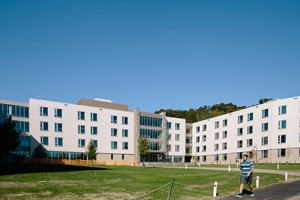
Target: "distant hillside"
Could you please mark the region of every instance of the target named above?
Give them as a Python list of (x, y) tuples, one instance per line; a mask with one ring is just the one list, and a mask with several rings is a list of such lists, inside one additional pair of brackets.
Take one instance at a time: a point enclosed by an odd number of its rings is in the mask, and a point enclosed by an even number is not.
[(200, 107), (197, 109), (182, 110), (178, 110), (166, 109), (168, 110), (160, 109), (159, 111), (155, 111), (156, 114), (163, 112), (166, 112), (166, 115), (169, 117), (183, 118), (186, 119), (187, 123), (192, 123), (207, 119), (221, 115), (229, 113), (246, 108), (246, 106), (238, 106), (231, 103), (226, 104), (222, 103), (218, 104), (216, 104), (212, 106), (206, 106)]

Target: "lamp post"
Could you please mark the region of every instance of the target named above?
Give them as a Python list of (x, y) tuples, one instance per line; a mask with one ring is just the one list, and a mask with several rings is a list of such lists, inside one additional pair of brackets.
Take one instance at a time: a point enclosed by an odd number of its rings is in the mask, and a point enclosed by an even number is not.
[(253, 149), (255, 152), (255, 156), (256, 160), (255, 164), (257, 164), (257, 148), (258, 150), (257, 144), (255, 144)]

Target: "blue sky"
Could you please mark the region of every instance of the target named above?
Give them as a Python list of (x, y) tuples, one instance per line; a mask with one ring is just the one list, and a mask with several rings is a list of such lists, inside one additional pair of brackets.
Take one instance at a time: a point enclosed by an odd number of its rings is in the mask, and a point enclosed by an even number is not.
[(100, 98), (109, 99), (116, 103), (127, 104), (130, 109), (139, 108), (150, 113), (160, 109), (186, 109), (219, 103), (233, 103), (239, 105), (250, 106), (257, 103), (260, 98), (283, 98), (299, 96), (300, 74), (300, 1), (282, 0), (250, 0), (207, 1), (195, 0), (89, 0), (85, 1), (69, 0), (35, 0), (0, 0), (0, 69), (1, 99), (27, 102), (30, 97), (69, 103), (76, 103), (82, 98)]

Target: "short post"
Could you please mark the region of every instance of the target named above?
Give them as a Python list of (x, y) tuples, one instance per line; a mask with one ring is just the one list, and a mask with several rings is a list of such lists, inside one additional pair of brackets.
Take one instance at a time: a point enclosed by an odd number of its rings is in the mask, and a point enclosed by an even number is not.
[(239, 162), (236, 163), (237, 169), (239, 165)]
[(285, 181), (287, 181), (288, 177), (288, 172), (285, 172)]
[(259, 188), (259, 176), (256, 176), (256, 188)]
[(187, 164), (185, 164), (185, 169), (187, 169)]
[(231, 171), (230, 164), (228, 167), (228, 172), (230, 172)]
[(94, 181), (98, 180), (97, 179), (97, 174), (95, 170), (94, 172)]
[(213, 197), (217, 197), (217, 182), (214, 182), (213, 191)]
[(174, 177), (172, 177), (172, 179), (169, 191), (167, 200), (170, 200), (172, 189), (174, 181)]
[(277, 170), (279, 170), (279, 164), (277, 164)]
[(173, 163), (174, 165), (175, 168), (175, 163)]
[(199, 167), (201, 167), (201, 163), (199, 161)]

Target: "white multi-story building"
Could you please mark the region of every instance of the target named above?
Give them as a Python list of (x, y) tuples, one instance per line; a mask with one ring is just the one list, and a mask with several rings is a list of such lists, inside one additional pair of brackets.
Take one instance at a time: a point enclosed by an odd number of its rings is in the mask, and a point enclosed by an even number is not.
[(81, 99), (78, 104), (73, 104), (36, 99), (30, 99), (28, 103), (0, 100), (0, 118), (11, 115), (16, 123), (16, 128), (22, 131), (21, 139), (22, 143), (18, 149), (18, 153), (30, 156), (37, 145), (42, 143), (48, 152), (48, 156), (54, 158), (79, 159), (86, 159), (86, 147), (91, 140), (97, 147), (97, 161), (126, 161), (134, 163), (139, 163), (138, 146), (137, 140), (141, 137), (148, 138), (150, 146), (150, 154), (146, 160), (150, 162), (185, 162), (196, 161), (207, 164), (216, 163), (233, 163), (241, 159), (243, 153), (248, 153), (255, 162), (300, 162), (300, 97), (284, 99), (277, 99), (234, 112), (194, 123), (189, 125), (185, 119), (167, 117), (166, 113), (156, 114), (143, 112), (138, 109), (129, 110), (127, 105), (113, 103), (110, 101), (98, 99), (93, 100), (87, 99)]

